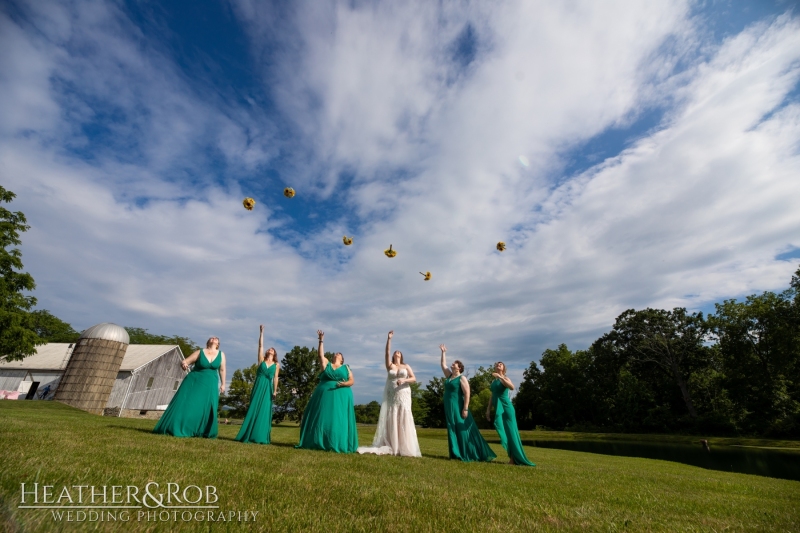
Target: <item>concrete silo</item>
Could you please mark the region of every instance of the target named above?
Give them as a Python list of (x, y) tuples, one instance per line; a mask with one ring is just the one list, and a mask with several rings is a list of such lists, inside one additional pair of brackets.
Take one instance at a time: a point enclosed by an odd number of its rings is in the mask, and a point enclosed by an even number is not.
[(102, 415), (107, 403), (129, 343), (129, 335), (125, 329), (112, 323), (102, 323), (89, 328), (83, 332), (75, 345), (59, 384), (54, 399), (89, 412)]

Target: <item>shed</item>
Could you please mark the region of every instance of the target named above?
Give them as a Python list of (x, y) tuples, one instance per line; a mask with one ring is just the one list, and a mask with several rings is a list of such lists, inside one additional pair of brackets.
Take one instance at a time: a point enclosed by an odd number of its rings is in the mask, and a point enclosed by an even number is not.
[[(105, 415), (129, 417), (158, 418), (166, 408), (187, 373), (180, 366), (183, 356), (178, 345), (128, 345), (105, 409)], [(49, 343), (37, 347), (37, 353), (20, 361), (5, 361), (0, 358), (0, 390), (28, 392), (31, 382), (40, 382), (34, 399), (51, 399), (70, 358), (74, 345), (65, 343)]]

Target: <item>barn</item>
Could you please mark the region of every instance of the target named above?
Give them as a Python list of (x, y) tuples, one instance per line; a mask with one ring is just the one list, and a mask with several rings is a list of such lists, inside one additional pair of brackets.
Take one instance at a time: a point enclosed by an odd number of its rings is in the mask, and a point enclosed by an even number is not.
[[(179, 366), (183, 358), (180, 348), (176, 345), (128, 345), (104, 411), (104, 415), (143, 418), (158, 418), (166, 408), (187, 373)], [(49, 343), (37, 347), (37, 353), (20, 361), (7, 361), (0, 359), (0, 394), (9, 398), (25, 398), (32, 389), (31, 399), (52, 399), (76, 345), (63, 343)]]

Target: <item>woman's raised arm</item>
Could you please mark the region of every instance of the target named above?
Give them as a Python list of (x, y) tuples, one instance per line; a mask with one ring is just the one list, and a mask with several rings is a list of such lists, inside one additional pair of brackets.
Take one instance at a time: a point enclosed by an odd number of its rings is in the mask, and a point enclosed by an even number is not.
[(317, 331), (319, 341), (318, 348), (318, 355), (320, 367), (321, 372), (323, 369), (324, 371), (327, 366), (328, 361), (324, 354), (324, 348), (323, 344), (324, 332), (320, 330)]
[(257, 359), (257, 363), (259, 364), (264, 361), (263, 346), (263, 336), (264, 326), (260, 324), (260, 331), (258, 344)]
[(385, 366), (387, 371), (389, 371), (392, 363), (391, 358), (391, 340), (393, 336), (393, 330), (388, 333), (385, 351)]
[(448, 367), (446, 363), (446, 352), (447, 350), (445, 345), (441, 343), (440, 347), (441, 353), (441, 358), (440, 362), (441, 368), (445, 376), (445, 377), (449, 378), (452, 373)]

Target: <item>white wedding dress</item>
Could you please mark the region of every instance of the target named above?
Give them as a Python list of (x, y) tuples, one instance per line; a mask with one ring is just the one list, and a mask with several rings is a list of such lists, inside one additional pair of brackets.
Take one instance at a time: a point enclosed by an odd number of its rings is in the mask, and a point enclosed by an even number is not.
[(371, 447), (359, 447), (357, 451), (362, 454), (367, 453), (382, 455), (395, 455), (421, 457), (421, 453), (418, 442), (411, 407), (411, 391), (410, 384), (406, 383), (396, 387), (396, 379), (405, 379), (408, 375), (407, 369), (403, 368), (398, 371), (392, 368), (388, 373), (382, 400), (379, 418), (373, 442)]

